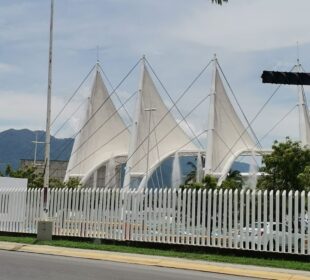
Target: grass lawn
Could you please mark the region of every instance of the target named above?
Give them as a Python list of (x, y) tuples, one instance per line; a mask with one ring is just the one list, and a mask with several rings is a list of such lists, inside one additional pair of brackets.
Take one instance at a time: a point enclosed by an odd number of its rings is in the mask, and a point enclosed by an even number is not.
[(89, 249), (109, 251), (140, 254), (158, 256), (173, 257), (184, 258), (194, 260), (198, 260), (216, 262), (221, 262), (237, 264), (251, 265), (266, 266), (270, 267), (292, 269), (299, 270), (310, 271), (310, 262), (293, 261), (285, 260), (261, 258), (220, 255), (216, 254), (211, 254), (188, 252), (183, 252), (171, 250), (154, 249), (121, 245), (99, 244), (95, 244), (89, 241), (74, 241), (64, 240), (42, 241), (38, 241), (33, 237), (22, 237), (0, 236), (0, 241), (23, 243), (30, 244), (47, 245), (72, 248)]

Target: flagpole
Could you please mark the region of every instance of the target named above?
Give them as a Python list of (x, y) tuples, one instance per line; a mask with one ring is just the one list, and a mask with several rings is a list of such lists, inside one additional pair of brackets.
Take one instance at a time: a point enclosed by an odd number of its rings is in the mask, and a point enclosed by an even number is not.
[(47, 197), (49, 185), (50, 158), (50, 132), (51, 110), (51, 103), (52, 81), (52, 66), (53, 44), (53, 27), (54, 5), (54, 0), (51, 0), (50, 26), (49, 46), (49, 50), (48, 73), (48, 78), (47, 101), (47, 105), (46, 124), (45, 147), (45, 157), (44, 180), (44, 195), (43, 204), (44, 212), (46, 216), (45, 218), (47, 218), (48, 207), (47, 202)]

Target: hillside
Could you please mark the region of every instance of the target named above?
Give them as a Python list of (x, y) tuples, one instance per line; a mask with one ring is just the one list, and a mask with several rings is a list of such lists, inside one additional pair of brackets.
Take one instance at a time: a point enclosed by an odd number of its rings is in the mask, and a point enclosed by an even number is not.
[[(4, 170), (8, 163), (14, 168), (18, 168), (20, 163), (20, 159), (34, 159), (34, 150), (35, 146), (33, 142), (36, 138), (36, 132), (38, 136), (38, 141), (44, 142), (45, 138), (45, 131), (32, 131), (28, 129), (17, 130), (13, 129), (9, 129), (0, 133), (0, 169)], [(59, 138), (51, 137), (51, 160), (68, 160), (71, 152), (73, 143), (73, 139), (69, 138), (65, 138), (63, 139)], [(40, 160), (44, 159), (44, 144), (38, 144), (37, 155), (37, 159)]]
[[(34, 150), (35, 146), (33, 142), (35, 140), (37, 132), (38, 137), (38, 141), (44, 142), (45, 138), (45, 131), (32, 131), (28, 129), (17, 130), (13, 129), (9, 129), (0, 133), (0, 170), (4, 171), (8, 163), (15, 169), (19, 167), (20, 163), (20, 159), (34, 159)], [(63, 138), (65, 139), (51, 137), (51, 160), (69, 160), (69, 159), (73, 144), (73, 138)], [(163, 164), (163, 174), (164, 178), (170, 178), (172, 170), (172, 159), (168, 159)], [(195, 159), (190, 157), (186, 157), (180, 162), (183, 175), (188, 173), (192, 170), (186, 162), (191, 161), (195, 164)], [(233, 170), (238, 170), (242, 172), (246, 172), (250, 169), (248, 163), (235, 162), (232, 167)], [(44, 160), (44, 144), (38, 144), (37, 155), (37, 160)]]

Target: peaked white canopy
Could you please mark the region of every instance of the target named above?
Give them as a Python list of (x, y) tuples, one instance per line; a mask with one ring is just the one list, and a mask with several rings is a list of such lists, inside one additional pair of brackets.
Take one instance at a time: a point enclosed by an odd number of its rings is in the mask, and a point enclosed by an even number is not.
[(124, 183), (124, 187), (138, 187), (142, 178), (144, 178), (143, 182), (147, 183), (150, 172), (159, 162), (171, 155), (180, 150), (184, 150), (198, 151), (197, 147), (193, 144), (189, 138), (178, 124), (163, 102), (149, 73), (143, 58), (142, 63), (142, 74), (140, 86), (137, 99), (129, 152)]
[(208, 129), (207, 133), (208, 141), (206, 156), (206, 160), (205, 173), (225, 176), (234, 160), (243, 152), (255, 149), (255, 144), (245, 127), (238, 116), (227, 94), (219, 73), (216, 60), (215, 58), (214, 63), (213, 84), (210, 98), (209, 119)]
[(298, 86), (299, 104), (298, 103), (299, 110), (299, 114), (300, 134), (300, 140), (303, 146), (310, 146), (310, 123), (308, 107), (304, 90), (302, 86)]
[(98, 68), (97, 68), (90, 98), (89, 99), (86, 117), (79, 134), (75, 139), (73, 148), (67, 169), (65, 180), (68, 180), (69, 177), (78, 177), (83, 178), (98, 167), (111, 158), (127, 154), (129, 139), (129, 132), (122, 119), (118, 113), (109, 95)]

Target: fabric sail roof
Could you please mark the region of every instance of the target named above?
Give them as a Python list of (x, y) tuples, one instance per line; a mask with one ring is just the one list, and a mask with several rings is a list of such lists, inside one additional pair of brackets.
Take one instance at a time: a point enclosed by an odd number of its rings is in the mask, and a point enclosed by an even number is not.
[(236, 112), (227, 94), (219, 73), (217, 66), (217, 62), (215, 60), (215, 68), (213, 80), (213, 88), (211, 93), (209, 114), (208, 141), (206, 156), (206, 166), (205, 170), (206, 174), (222, 174), (228, 171), (224, 170), (226, 163), (238, 156), (243, 151), (250, 151), (255, 149), (255, 144), (252, 138), (241, 121)]
[(129, 132), (122, 119), (115, 107), (110, 97), (99, 70), (97, 68), (92, 88), (91, 95), (89, 99), (86, 117), (81, 130), (75, 139), (71, 155), (67, 169), (65, 179), (76, 176), (82, 178), (88, 174), (95, 168), (112, 158), (119, 155), (126, 155), (128, 151), (129, 137)]
[(299, 113), (300, 133), (300, 140), (303, 146), (310, 146), (310, 123), (308, 107), (306, 98), (304, 90), (302, 86), (298, 86), (299, 104)]
[(198, 151), (197, 147), (192, 143), (190, 139), (178, 124), (164, 103), (154, 83), (144, 62), (143, 61), (141, 83), (137, 98), (134, 121), (131, 136), (131, 141), (126, 170), (124, 183), (124, 187), (131, 187), (131, 177), (143, 177), (162, 160), (180, 149), (184, 150)]

